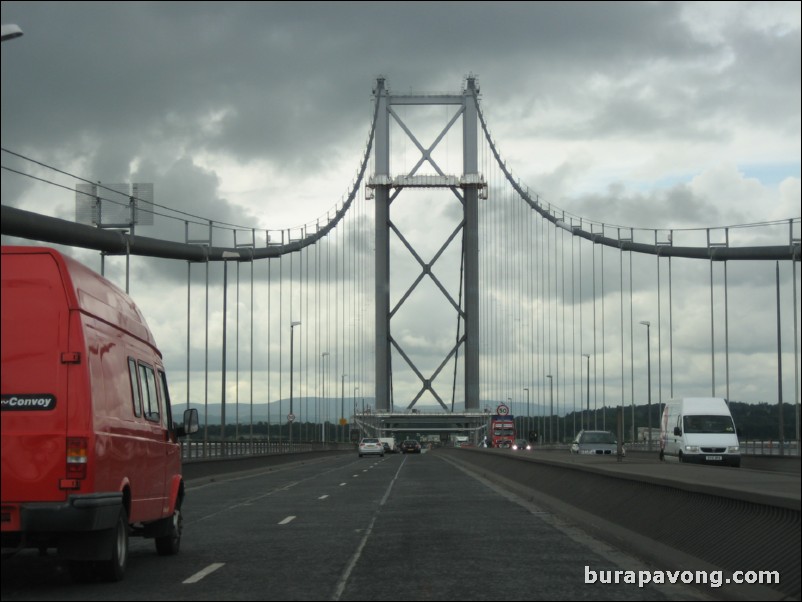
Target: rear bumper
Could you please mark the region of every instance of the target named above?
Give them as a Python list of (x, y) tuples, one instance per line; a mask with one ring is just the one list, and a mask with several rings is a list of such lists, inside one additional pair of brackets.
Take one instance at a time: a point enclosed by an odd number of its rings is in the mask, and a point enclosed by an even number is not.
[(123, 502), (122, 493), (100, 493), (69, 496), (65, 502), (34, 502), (7, 504), (2, 503), (2, 529), (4, 540), (7, 535), (15, 532), (29, 534), (47, 534), (97, 531), (111, 529), (116, 525)]

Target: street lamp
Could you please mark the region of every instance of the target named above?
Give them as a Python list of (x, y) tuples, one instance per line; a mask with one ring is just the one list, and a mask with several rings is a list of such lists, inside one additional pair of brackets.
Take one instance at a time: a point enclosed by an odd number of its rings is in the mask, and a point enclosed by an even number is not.
[(15, 24), (8, 24), (0, 26), (1, 32), (1, 41), (3, 42), (23, 36), (23, 32), (19, 26)]
[(342, 442), (345, 442), (345, 436), (344, 429), (345, 425), (344, 412), (344, 380), (347, 374), (342, 374), (341, 402), (341, 415), (340, 420), (341, 432), (341, 436)]
[(302, 325), (300, 321), (293, 321), (291, 324), (291, 347), (290, 351), (291, 355), (290, 370), (291, 374), (290, 385), (290, 411), (287, 417), (289, 429), (289, 443), (292, 444), (292, 426), (295, 419), (293, 408), (293, 392), (294, 370), (293, 366), (294, 360), (294, 327)]
[[(326, 359), (329, 355), (329, 352), (323, 352), (321, 358), (322, 356), (322, 403), (326, 405), (325, 388), (327, 371), (326, 370)], [(321, 438), (323, 443), (325, 443), (325, 428), (326, 424), (325, 420), (321, 420)], [(320, 412), (318, 412), (318, 416), (320, 419)], [(328, 416), (328, 411), (326, 408), (326, 413)]]
[(528, 440), (530, 439), (528, 430), (529, 431), (531, 430), (530, 419), (530, 407), (529, 400), (530, 402), (529, 392), (529, 388), (523, 388), (527, 395), (527, 413), (526, 430), (527, 428), (526, 439)]
[[(355, 388), (354, 386), (353, 401), (354, 411), (353, 415), (356, 423), (357, 409), (357, 400), (356, 402), (357, 394), (357, 390), (358, 392), (359, 388), (357, 385)], [(361, 431), (362, 426), (361, 423), (359, 427)]]
[(590, 429), (590, 422), (589, 399), (589, 382), (590, 360), (590, 354), (582, 354), (587, 360), (587, 379), (586, 390), (587, 400), (586, 407), (587, 405), (586, 416), (586, 420), (587, 422), (585, 428)]
[(648, 376), (647, 380), (648, 384), (648, 412), (647, 416), (648, 424), (647, 422), (648, 434), (648, 451), (652, 451), (651, 412), (651, 365), (650, 342), (650, 321), (641, 321), (640, 324), (647, 326), (647, 354), (648, 362), (647, 364)]
[(549, 379), (550, 385), (550, 404), (549, 427), (549, 444), (553, 443), (553, 380), (552, 375), (545, 375)]

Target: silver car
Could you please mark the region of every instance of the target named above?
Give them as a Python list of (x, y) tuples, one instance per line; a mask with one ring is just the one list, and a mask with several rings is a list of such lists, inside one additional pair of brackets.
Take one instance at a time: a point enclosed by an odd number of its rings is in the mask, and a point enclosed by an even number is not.
[[(576, 437), (572, 443), (571, 448), (571, 453), (586, 455), (615, 455), (617, 452), (617, 441), (614, 434), (609, 431), (581, 431)], [(625, 454), (622, 445), (622, 452)]]
[(361, 458), (365, 455), (374, 454), (383, 457), (385, 452), (384, 447), (380, 440), (377, 438), (363, 438), (359, 443), (359, 457)]

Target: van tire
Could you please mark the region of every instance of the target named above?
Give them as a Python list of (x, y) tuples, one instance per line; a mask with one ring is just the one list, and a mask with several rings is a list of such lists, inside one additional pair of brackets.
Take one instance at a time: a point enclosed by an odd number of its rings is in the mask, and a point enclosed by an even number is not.
[(129, 529), (127, 511), (123, 508), (120, 512), (115, 530), (114, 540), (112, 546), (110, 560), (99, 562), (100, 576), (104, 581), (115, 582), (123, 579), (127, 566), (129, 546)]
[(179, 554), (183, 525), (183, 517), (180, 508), (176, 507), (173, 516), (169, 519), (171, 523), (169, 534), (155, 538), (156, 549), (158, 554), (162, 556), (169, 556)]
[(121, 508), (116, 525), (113, 529), (113, 538), (111, 538), (110, 558), (108, 560), (92, 561), (73, 560), (69, 562), (69, 571), (73, 579), (77, 582), (86, 583), (98, 580), (102, 581), (113, 582), (121, 581), (124, 577), (127, 566), (129, 538), (129, 529), (127, 512)]

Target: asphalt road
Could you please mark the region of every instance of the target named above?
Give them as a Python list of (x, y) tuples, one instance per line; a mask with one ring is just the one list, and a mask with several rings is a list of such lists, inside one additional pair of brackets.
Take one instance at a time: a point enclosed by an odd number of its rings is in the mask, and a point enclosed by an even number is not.
[(152, 540), (132, 539), (127, 578), (119, 583), (74, 584), (53, 553), (43, 558), (35, 551), (25, 551), (2, 561), (2, 600), (206, 600), (229, 599), (280, 600), (629, 600), (700, 599), (698, 592), (683, 585), (640, 586), (627, 584), (585, 584), (586, 571), (657, 569), (590, 537), (560, 518), (464, 472), (435, 451), (418, 455), (391, 455), (359, 459), (356, 453), (273, 469), (188, 482), (182, 552), (176, 557), (157, 557)]

